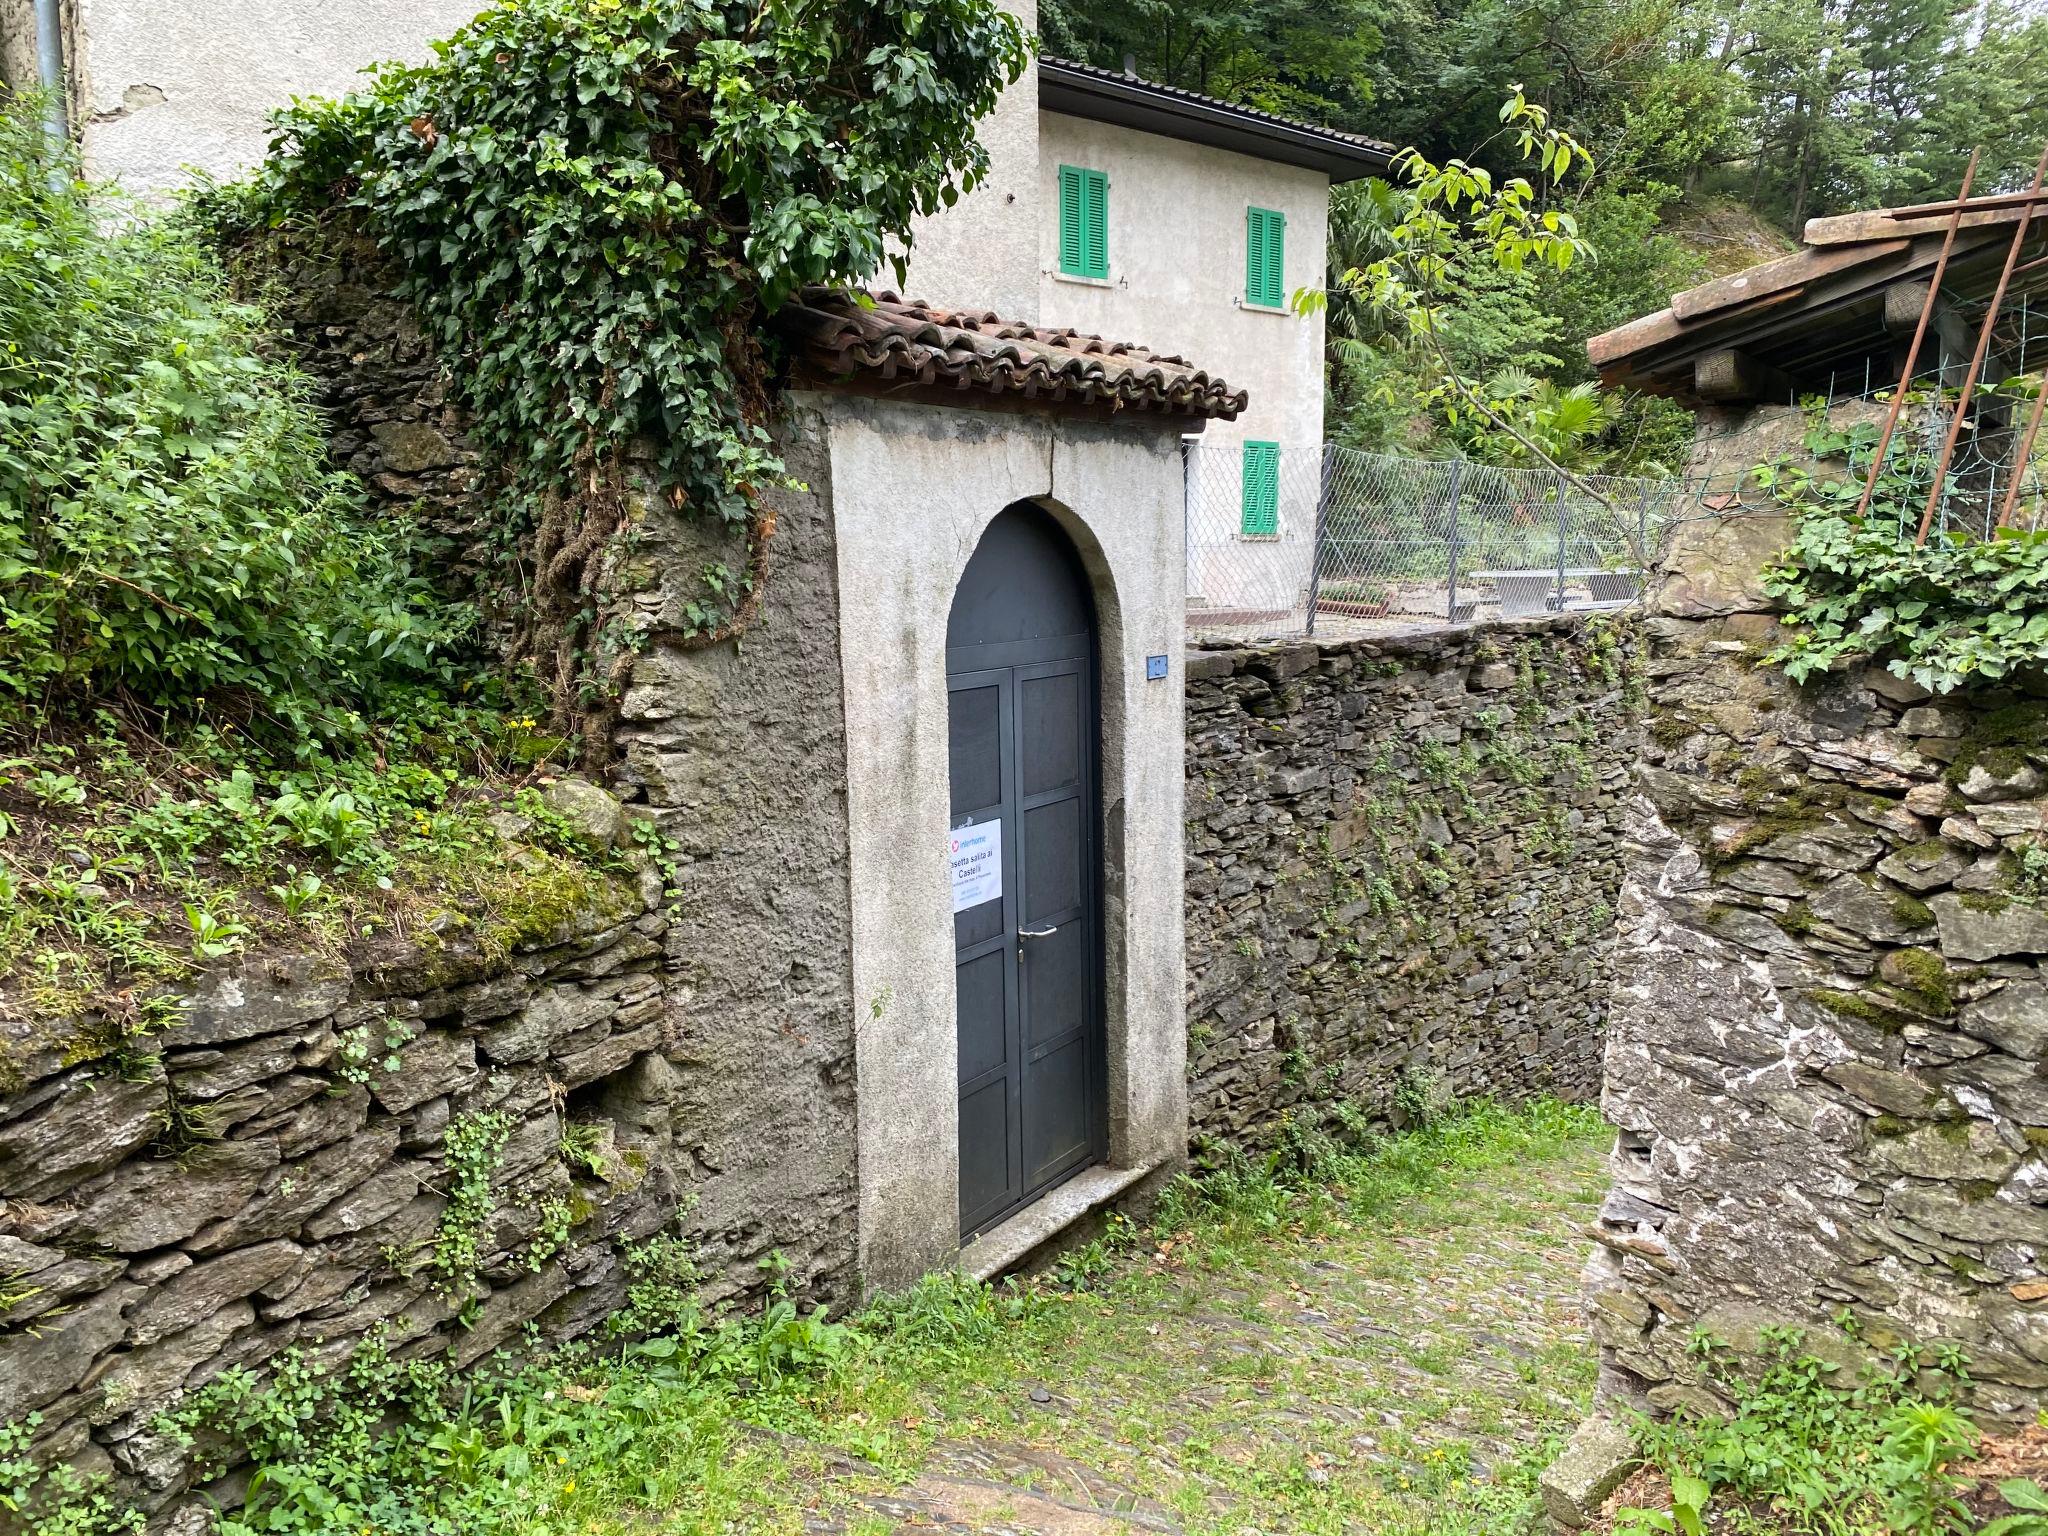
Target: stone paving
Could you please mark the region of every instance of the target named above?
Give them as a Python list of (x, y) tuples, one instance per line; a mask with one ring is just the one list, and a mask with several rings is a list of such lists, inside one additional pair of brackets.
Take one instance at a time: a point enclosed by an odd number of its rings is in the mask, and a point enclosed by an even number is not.
[[(1472, 1533), (1518, 1530), (1538, 1469), (1587, 1404), (1594, 1365), (1579, 1317), (1578, 1274), (1604, 1173), (1600, 1147), (1582, 1141), (1551, 1160), (1475, 1176), (1439, 1195), (1401, 1206), (1394, 1217), (1146, 1256), (1096, 1295), (1065, 1302), (1054, 1317), (1017, 1329), (1013, 1343), (908, 1381), (872, 1379), (805, 1431), (831, 1448), (806, 1530), (855, 1536), (934, 1532), (981, 1536), (1090, 1536), (1144, 1531), (1202, 1536), (1275, 1536), (1275, 1532)], [(886, 1467), (852, 1449), (881, 1437)]]

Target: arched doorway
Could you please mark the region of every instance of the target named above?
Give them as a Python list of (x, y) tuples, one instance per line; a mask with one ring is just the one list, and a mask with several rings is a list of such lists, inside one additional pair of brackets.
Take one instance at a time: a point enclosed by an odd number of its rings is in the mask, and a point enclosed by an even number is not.
[(963, 1239), (980, 1233), (1106, 1154), (1099, 782), (1100, 717), (1095, 616), (1086, 574), (1068, 537), (1045, 510), (1020, 501), (991, 521), (956, 588), (947, 630), (951, 848), (958, 1048), (960, 1220)]

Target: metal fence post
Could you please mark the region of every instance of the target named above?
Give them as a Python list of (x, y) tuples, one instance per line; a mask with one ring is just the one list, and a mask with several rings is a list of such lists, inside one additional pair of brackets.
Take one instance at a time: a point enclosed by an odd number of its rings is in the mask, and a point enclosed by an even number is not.
[(1649, 524), (1652, 489), (1651, 482), (1645, 479), (1641, 493), (1639, 511), (1638, 545), (1636, 557), (1638, 588), (1647, 584), (1649, 566), (1651, 562), (1651, 549), (1649, 537)]
[(1568, 527), (1568, 513), (1566, 501), (1566, 483), (1563, 474), (1558, 473), (1555, 480), (1555, 493), (1557, 500), (1557, 546), (1555, 611), (1562, 612), (1566, 607), (1565, 594)]
[(1307, 595), (1305, 636), (1314, 637), (1322, 566), (1325, 530), (1334, 481), (1336, 445), (1327, 443), (1323, 447), (1320, 463), (1319, 486), (1312, 537), (1311, 570)]
[(1450, 464), (1449, 506), (1450, 522), (1448, 539), (1449, 561), (1446, 621), (1453, 624), (1457, 621), (1458, 601), (1458, 570), (1460, 554), (1460, 502), (1463, 459), (1453, 459)]

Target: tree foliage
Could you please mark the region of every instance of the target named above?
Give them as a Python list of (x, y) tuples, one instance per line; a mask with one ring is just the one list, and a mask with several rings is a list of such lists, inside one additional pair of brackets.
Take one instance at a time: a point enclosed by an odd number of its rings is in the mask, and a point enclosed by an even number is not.
[(34, 96), (0, 98), (0, 694), (62, 708), (93, 698), (128, 698), (169, 709), (210, 693), (310, 731), (330, 704), (366, 703), (391, 682), (440, 670), (465, 618), (432, 597), (404, 528), (367, 518), (351, 481), (327, 469), (325, 440), (302, 377), (262, 352), (262, 315), (227, 298), (219, 271), (174, 230), (136, 220), (117, 200), (84, 184), (74, 159), (44, 135)]
[(706, 644), (738, 633), (758, 600), (772, 526), (757, 493), (783, 472), (767, 436), (772, 371), (764, 320), (805, 283), (860, 283), (910, 240), (912, 219), (952, 203), (987, 167), (973, 127), (1028, 58), (1020, 29), (989, 0), (769, 0), (503, 0), (442, 45), (425, 65), (384, 65), (364, 90), (338, 101), (297, 104), (279, 116), (274, 152), (258, 184), (223, 200), (229, 218), (285, 218), (345, 206), (401, 267), (404, 289), (450, 368), (479, 443), (508, 479), (517, 527), (531, 529), (528, 649), (552, 683), (558, 728), (605, 702), (646, 631), (602, 612), (601, 576), (636, 481), (745, 542), (741, 568), (715, 563), (676, 643)]
[[(1468, 379), (1520, 368), (1565, 388), (1586, 378), (1585, 338), (1663, 306), (1670, 293), (1700, 280), (1719, 252), (1694, 237), (1694, 211), (1731, 206), (1794, 235), (1806, 218), (1863, 206), (1937, 198), (1955, 189), (1972, 145), (1985, 146), (1984, 188), (2022, 185), (2048, 132), (2048, 15), (2020, 0), (1397, 0), (1345, 0), (1317, 7), (1284, 0), (1041, 0), (1047, 46), (1113, 68), (1129, 53), (1144, 75), (1413, 147), (1433, 165), (1460, 158), (1503, 179), (1520, 169), (1512, 140), (1500, 138), (1494, 110), (1510, 81), (1590, 150), (1596, 170), (1552, 191), (1550, 206), (1574, 214), (1585, 253), (1567, 270), (1505, 275), (1468, 261), (1445, 281), (1437, 343)], [(1419, 352), (1402, 330), (1333, 291), (1329, 322), (1331, 435), (1361, 445), (1489, 450), (1453, 428), (1428, 401), (1441, 371), (1436, 346)], [(1668, 404), (1630, 398), (1590, 448), (1614, 467), (1675, 466), (1686, 428)], [(1331, 279), (1384, 255), (1393, 182), (1337, 190), (1331, 210)]]

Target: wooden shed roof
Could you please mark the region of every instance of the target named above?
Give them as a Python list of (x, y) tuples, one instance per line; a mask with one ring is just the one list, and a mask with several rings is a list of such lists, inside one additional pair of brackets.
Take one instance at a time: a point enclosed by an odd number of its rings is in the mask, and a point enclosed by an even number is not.
[[(1678, 398), (1689, 403), (1766, 398), (1817, 390), (1868, 369), (1876, 381), (1888, 378), (1914, 327), (1949, 224), (1953, 203), (1860, 212), (1808, 221), (1799, 251), (1675, 294), (1668, 307), (1589, 339), (1586, 352), (1604, 382)], [(2024, 193), (1969, 200), (1945, 278), (1939, 336), (1923, 348), (1923, 362), (1933, 367), (1938, 346), (1953, 354), (1971, 344), (1977, 320), (1964, 313), (1988, 300), (2028, 197)], [(2048, 268), (2024, 269), (2008, 294), (2009, 310), (2048, 291)], [(2029, 241), (2048, 241), (2048, 197), (2043, 197), (2030, 225)], [(2003, 333), (2000, 341), (2009, 350), (2017, 336)]]

